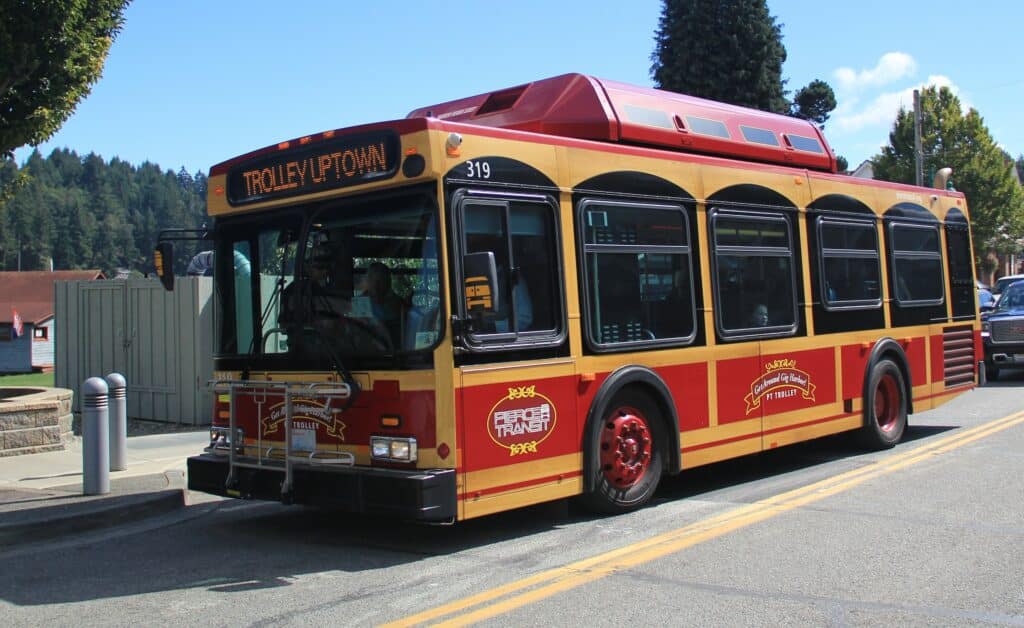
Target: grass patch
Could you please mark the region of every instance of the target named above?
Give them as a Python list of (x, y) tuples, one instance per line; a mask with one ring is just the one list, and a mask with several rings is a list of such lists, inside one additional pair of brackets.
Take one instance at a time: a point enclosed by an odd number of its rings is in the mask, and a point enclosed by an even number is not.
[(54, 372), (44, 373), (36, 373), (9, 375), (0, 375), (0, 386), (31, 386), (54, 387)]

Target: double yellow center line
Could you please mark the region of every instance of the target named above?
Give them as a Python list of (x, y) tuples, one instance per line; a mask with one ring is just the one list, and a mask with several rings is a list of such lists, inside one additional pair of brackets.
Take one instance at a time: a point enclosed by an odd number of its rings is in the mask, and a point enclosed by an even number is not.
[(384, 625), (389, 627), (418, 625), (446, 618), (434, 625), (449, 626), (467, 625), (491, 618), (618, 572), (657, 559), (850, 489), (866, 481), (901, 470), (933, 457), (953, 450), (1024, 422), (1024, 411), (941, 438), (928, 444), (886, 458), (873, 465), (860, 468), (750, 504), (669, 532), (586, 559), (552, 569)]

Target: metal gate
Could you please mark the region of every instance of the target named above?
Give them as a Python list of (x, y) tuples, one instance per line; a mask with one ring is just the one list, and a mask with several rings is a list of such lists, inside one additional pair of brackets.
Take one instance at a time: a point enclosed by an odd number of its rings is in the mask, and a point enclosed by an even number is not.
[(213, 328), (212, 281), (206, 277), (178, 277), (174, 292), (165, 291), (157, 279), (142, 279), (57, 282), (55, 288), (55, 385), (74, 390), (74, 411), (80, 411), (80, 387), (86, 378), (121, 372), (127, 380), (128, 416), (135, 418), (198, 425), (211, 423), (212, 395), (205, 386), (212, 376)]

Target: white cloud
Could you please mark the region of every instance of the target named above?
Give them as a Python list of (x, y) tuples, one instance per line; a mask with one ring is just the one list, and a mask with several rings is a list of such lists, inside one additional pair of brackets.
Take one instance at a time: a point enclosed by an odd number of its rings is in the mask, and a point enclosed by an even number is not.
[(916, 62), (910, 55), (900, 52), (890, 52), (882, 55), (875, 67), (871, 69), (857, 71), (851, 68), (843, 67), (835, 70), (834, 75), (837, 80), (839, 89), (845, 92), (858, 92), (867, 88), (885, 85), (914, 74), (918, 68)]
[[(900, 108), (909, 109), (913, 108), (913, 90), (929, 86), (946, 87), (959, 96), (960, 90), (948, 76), (934, 75), (928, 77), (922, 84), (909, 87), (899, 91), (881, 93), (863, 107), (859, 107), (859, 98), (844, 99), (837, 107), (828, 123), (831, 128), (840, 132), (853, 133), (869, 127), (882, 126), (891, 127)], [(965, 110), (969, 106), (962, 101), (962, 106)]]

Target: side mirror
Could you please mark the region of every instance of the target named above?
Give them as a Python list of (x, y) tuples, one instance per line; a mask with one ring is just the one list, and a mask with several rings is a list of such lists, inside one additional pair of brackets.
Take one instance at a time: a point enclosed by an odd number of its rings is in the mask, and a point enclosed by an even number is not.
[(154, 251), (154, 262), (156, 273), (166, 291), (172, 291), (174, 286), (174, 275), (173, 266), (174, 262), (173, 243), (165, 241), (158, 243)]
[(466, 310), (470, 315), (479, 314), (493, 313), (500, 309), (500, 296), (497, 283), (497, 273), (494, 253), (490, 251), (466, 254), (463, 258), (464, 292)]
[(990, 303), (985, 305), (981, 305), (979, 308), (980, 313), (985, 313), (990, 312), (994, 310), (994, 304)]

